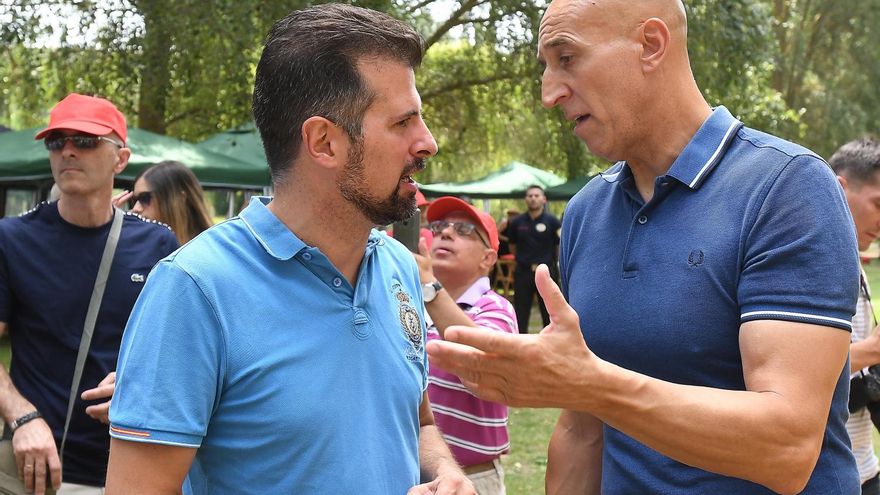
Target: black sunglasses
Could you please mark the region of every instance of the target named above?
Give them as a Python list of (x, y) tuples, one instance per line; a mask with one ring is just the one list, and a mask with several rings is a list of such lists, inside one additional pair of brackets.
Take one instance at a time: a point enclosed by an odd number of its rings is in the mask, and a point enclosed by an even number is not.
[(448, 227), (452, 226), (457, 235), (464, 236), (469, 236), (475, 232), (477, 236), (486, 247), (489, 247), (488, 243), (484, 240), (482, 235), (476, 230), (476, 225), (469, 222), (451, 222), (443, 220), (430, 222), (429, 227), (431, 231), (434, 235), (439, 235)]
[(76, 149), (93, 149), (97, 147), (100, 141), (106, 141), (118, 147), (122, 148), (123, 144), (102, 136), (98, 136), (83, 134), (78, 134), (70, 136), (51, 135), (44, 140), (44, 144), (47, 150), (52, 151), (58, 151), (64, 148), (67, 141), (71, 141)]
[(152, 199), (152, 191), (144, 191), (139, 194), (131, 196), (128, 200), (129, 209), (133, 209), (135, 205), (139, 202), (144, 207), (149, 207)]

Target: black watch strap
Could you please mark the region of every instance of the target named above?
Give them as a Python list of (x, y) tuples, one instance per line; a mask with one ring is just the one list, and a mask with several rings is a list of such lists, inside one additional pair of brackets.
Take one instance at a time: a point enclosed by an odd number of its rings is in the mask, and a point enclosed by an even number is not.
[(14, 420), (10, 425), (10, 431), (14, 433), (16, 430), (25, 424), (35, 419), (42, 417), (41, 413), (37, 409)]

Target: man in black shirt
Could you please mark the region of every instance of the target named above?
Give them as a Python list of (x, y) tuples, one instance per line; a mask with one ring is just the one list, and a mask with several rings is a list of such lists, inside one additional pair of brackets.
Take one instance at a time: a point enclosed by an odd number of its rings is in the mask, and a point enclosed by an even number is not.
[[(553, 215), (545, 211), (546, 199), (543, 188), (537, 185), (532, 185), (526, 191), (527, 212), (520, 215), (512, 220), (508, 229), (509, 242), (512, 246), (517, 264), (514, 274), (514, 304), (520, 333), (528, 333), (528, 326), (533, 296), (537, 293), (534, 277), (534, 272), (538, 265), (543, 263), (548, 265), (552, 278), (558, 282), (558, 269), (557, 262), (558, 256), (560, 220)], [(548, 312), (539, 294), (538, 301), (544, 327), (550, 323)]]

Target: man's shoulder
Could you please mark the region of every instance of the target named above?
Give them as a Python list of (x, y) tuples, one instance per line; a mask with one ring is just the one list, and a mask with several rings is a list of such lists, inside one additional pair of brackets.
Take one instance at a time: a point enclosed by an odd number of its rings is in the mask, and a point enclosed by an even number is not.
[(173, 232), (170, 226), (162, 222), (144, 217), (139, 214), (131, 212), (125, 212), (123, 219), (123, 228), (128, 229), (137, 229), (147, 232), (154, 231), (167, 232), (173, 235)]
[(734, 152), (733, 158), (739, 155), (736, 151), (750, 151), (761, 154), (768, 155), (778, 155), (781, 159), (803, 157), (805, 161), (814, 161), (818, 163), (825, 163), (821, 157), (812, 151), (801, 145), (767, 133), (743, 125), (737, 132), (736, 136), (740, 144), (739, 148), (735, 147), (730, 150)]

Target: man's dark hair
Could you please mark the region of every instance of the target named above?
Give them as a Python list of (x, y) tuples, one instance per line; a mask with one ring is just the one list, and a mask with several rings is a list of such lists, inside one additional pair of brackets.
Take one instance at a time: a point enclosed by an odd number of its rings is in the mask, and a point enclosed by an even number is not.
[(534, 183), (526, 188), (526, 192), (527, 192), (533, 189), (539, 189), (543, 195), (544, 193), (545, 195), (545, 191), (543, 187)]
[(358, 71), (357, 62), (365, 58), (386, 58), (415, 68), (420, 65), (424, 50), (424, 40), (412, 27), (383, 13), (343, 4), (325, 4), (291, 12), (275, 24), (268, 34), (256, 72), (253, 100), (253, 115), (262, 139), (273, 182), (277, 184), (285, 181), (292, 163), (300, 149), (302, 124), (314, 115), (327, 118), (343, 129), (352, 140), (360, 140), (362, 132), (362, 118), (375, 96)]
[(877, 180), (877, 173), (880, 169), (880, 142), (876, 137), (867, 136), (842, 145), (829, 159), (829, 164), (836, 174), (845, 177), (849, 183), (857, 186), (862, 184), (873, 183)]

